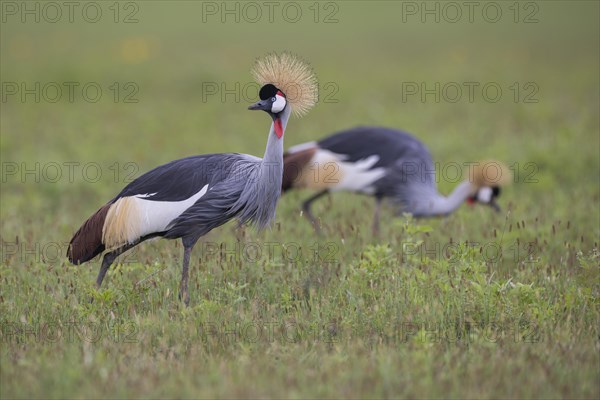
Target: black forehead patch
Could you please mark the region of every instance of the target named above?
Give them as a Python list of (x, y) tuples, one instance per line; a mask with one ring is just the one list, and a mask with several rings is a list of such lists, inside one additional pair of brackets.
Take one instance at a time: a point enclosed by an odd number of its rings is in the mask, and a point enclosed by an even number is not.
[(266, 84), (261, 88), (259, 92), (259, 96), (261, 100), (265, 100), (275, 96), (277, 94), (278, 90), (273, 84)]
[(498, 197), (500, 193), (500, 188), (501, 187), (496, 186), (492, 187), (493, 198), (494, 197)]

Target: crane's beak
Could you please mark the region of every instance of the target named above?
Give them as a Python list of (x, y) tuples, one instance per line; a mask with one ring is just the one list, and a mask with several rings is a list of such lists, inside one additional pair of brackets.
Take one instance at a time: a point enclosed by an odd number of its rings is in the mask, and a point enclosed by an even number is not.
[(495, 200), (496, 199), (492, 199), (488, 204), (497, 212), (501, 212), (501, 208), (500, 207)]
[(271, 107), (271, 105), (268, 101), (264, 100), (261, 100), (249, 106), (248, 105), (248, 110), (257, 110), (270, 111)]

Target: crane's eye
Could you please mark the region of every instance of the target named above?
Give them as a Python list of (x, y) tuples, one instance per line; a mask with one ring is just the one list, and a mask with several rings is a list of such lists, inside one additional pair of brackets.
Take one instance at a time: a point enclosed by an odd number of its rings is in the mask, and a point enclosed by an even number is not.
[(286, 105), (286, 101), (284, 97), (280, 96), (274, 96), (272, 99), (272, 103), (273, 101), (271, 112), (274, 113), (278, 113), (282, 111), (285, 107)]
[(271, 102), (275, 102), (276, 101), (276, 97), (272, 97), (271, 100)]

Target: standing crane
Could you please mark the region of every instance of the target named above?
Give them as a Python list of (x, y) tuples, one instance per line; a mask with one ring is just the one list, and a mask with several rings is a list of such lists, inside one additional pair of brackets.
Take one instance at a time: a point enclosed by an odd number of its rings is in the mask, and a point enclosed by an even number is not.
[(375, 196), (375, 209), (372, 229), (376, 235), (379, 230), (380, 209), (383, 198), (390, 198), (399, 213), (407, 212), (416, 217), (427, 217), (448, 215), (464, 202), (486, 204), (500, 212), (496, 199), (500, 193), (500, 186), (507, 183), (511, 175), (503, 164), (493, 161), (474, 163), (469, 167), (469, 177), (457, 186), (449, 196), (445, 197), (437, 191), (434, 164), (427, 148), (421, 141), (402, 131), (380, 127), (358, 127), (333, 134), (318, 141), (301, 144), (291, 147), (284, 155), (284, 173), (282, 184), (282, 192), (297, 188), (308, 188), (318, 192), (303, 202), (302, 210), (318, 232), (320, 227), (310, 209), (312, 202), (330, 192), (349, 191)]
[(97, 211), (80, 227), (71, 240), (67, 253), (68, 259), (75, 264), (81, 264), (108, 250), (103, 258), (96, 282), (98, 290), (110, 266), (119, 255), (149, 239), (159, 237), (170, 239), (181, 238), (184, 250), (179, 298), (189, 305), (188, 272), (191, 251), (200, 237), (233, 218), (237, 218), (240, 224), (251, 223), (261, 230), (269, 225), (275, 216), (276, 205), (280, 194), (283, 166), (283, 137), (291, 112), (300, 116), (308, 111), (317, 101), (317, 80), (308, 64), (288, 53), (268, 55), (256, 61), (252, 73), (261, 86), (259, 93), (260, 100), (247, 109), (266, 111), (272, 119), (265, 152), (262, 159), (251, 155), (232, 153), (199, 155), (176, 160), (155, 168), (136, 179), (128, 185), (116, 196)]

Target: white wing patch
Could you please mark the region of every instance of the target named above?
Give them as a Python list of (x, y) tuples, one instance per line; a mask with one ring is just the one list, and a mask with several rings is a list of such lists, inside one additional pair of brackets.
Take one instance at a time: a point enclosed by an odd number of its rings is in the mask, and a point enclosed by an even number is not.
[(288, 148), (287, 152), (291, 154), (316, 147), (317, 145), (318, 144), (314, 141), (310, 141), (312, 142), (308, 142), (292, 146)]
[(346, 155), (338, 154), (332, 152), (324, 149), (319, 149), (313, 158), (311, 164), (317, 163), (320, 167), (326, 169), (337, 168), (338, 170), (335, 175), (337, 182), (329, 186), (329, 189), (333, 191), (339, 191), (343, 190), (359, 192), (370, 194), (374, 192), (372, 184), (385, 175), (385, 168), (379, 167), (380, 168), (371, 169), (379, 160), (379, 155), (373, 155), (355, 162), (345, 161), (348, 157)]
[(167, 227), (170, 222), (179, 216), (205, 194), (209, 188), (207, 183), (201, 190), (189, 198), (178, 202), (145, 200), (138, 196), (138, 210), (140, 217), (140, 237), (151, 233), (163, 231)]
[(154, 201), (146, 199), (156, 194), (142, 194), (118, 199), (109, 209), (103, 228), (103, 242), (107, 249), (113, 248), (134, 242), (141, 237), (152, 233), (164, 231), (170, 222), (179, 216), (205, 194), (208, 190), (208, 183), (201, 190), (187, 199), (180, 201)]
[(149, 194), (147, 193), (148, 194), (143, 194), (135, 195), (134, 197), (140, 198), (144, 198), (151, 197), (157, 194), (157, 192)]

